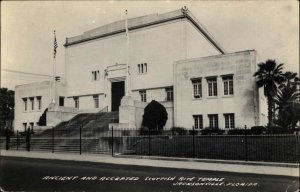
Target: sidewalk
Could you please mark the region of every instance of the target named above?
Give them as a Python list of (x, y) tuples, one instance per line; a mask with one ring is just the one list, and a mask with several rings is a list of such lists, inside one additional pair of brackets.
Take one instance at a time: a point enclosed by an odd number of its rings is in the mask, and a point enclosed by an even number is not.
[(261, 162), (226, 161), (220, 160), (209, 160), (195, 159), (181, 158), (159, 157), (152, 157), (130, 156), (123, 156), (117, 155), (113, 157), (109, 155), (98, 155), (86, 154), (82, 155), (76, 154), (49, 153), (43, 152), (11, 151), (1, 150), (0, 152), (1, 156), (21, 157), (46, 159), (65, 160), (88, 162), (105, 163), (125, 165), (148, 166), (153, 167), (176, 168), (183, 169), (200, 170), (221, 171), (230, 172), (245, 173), (249, 173), (271, 175), (290, 176), (299, 177), (299, 165), (297, 164), (273, 163)]

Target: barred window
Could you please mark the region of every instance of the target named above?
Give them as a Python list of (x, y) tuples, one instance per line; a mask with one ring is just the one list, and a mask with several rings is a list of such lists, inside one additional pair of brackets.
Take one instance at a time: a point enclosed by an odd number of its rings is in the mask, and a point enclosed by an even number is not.
[(37, 98), (37, 102), (38, 110), (41, 110), (42, 106), (42, 97), (40, 96), (35, 97)]
[(147, 102), (146, 91), (147, 90), (142, 90), (144, 91), (139, 91), (139, 92), (141, 99), (142, 102)]
[(99, 95), (94, 95), (93, 98), (94, 102), (94, 106), (95, 108), (99, 108)]
[(235, 124), (234, 118), (234, 114), (232, 113), (228, 113), (230, 114), (224, 114), (225, 120), (225, 128), (234, 128), (235, 127), (234, 123)]
[(99, 79), (100, 75), (99, 74), (99, 70), (95, 70), (97, 71), (92, 71), (92, 80), (94, 81), (98, 81), (100, 78)]
[(208, 96), (217, 96), (217, 78), (209, 78), (207, 79), (208, 87)]
[(74, 97), (74, 102), (75, 108), (79, 108), (79, 98), (78, 97)]
[(202, 84), (201, 79), (196, 79), (192, 80), (193, 89), (194, 97), (195, 98), (201, 98), (202, 96)]
[(167, 88), (165, 89), (166, 95), (166, 101), (173, 101), (173, 88)]
[(24, 111), (27, 111), (27, 98), (24, 98), (22, 99), (24, 103)]
[(31, 110), (34, 110), (34, 97), (30, 97), (29, 99), (30, 99), (31, 106)]
[(194, 129), (202, 129), (203, 127), (203, 119), (202, 115), (193, 115), (194, 121)]
[(147, 73), (147, 63), (140, 63), (142, 64), (138, 64), (138, 74), (143, 74)]
[(233, 87), (233, 77), (231, 76), (227, 76), (222, 78), (223, 79), (224, 89), (224, 95), (233, 95), (234, 92)]
[(209, 128), (218, 128), (218, 115), (216, 114), (210, 114), (208, 115), (209, 121)]

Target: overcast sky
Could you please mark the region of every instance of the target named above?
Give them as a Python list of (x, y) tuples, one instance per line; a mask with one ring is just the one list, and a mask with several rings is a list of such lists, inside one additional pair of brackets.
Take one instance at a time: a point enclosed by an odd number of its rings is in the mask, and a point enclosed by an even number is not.
[(138, 1), (132, 2), (104, 1), (34, 1), (30, 2), (6, 1), (1, 1), (1, 87), (7, 87), (13, 90), (15, 85), (28, 83), (36, 81), (46, 80), (48, 76), (40, 76), (27, 74), (31, 73), (45, 75), (52, 75), (53, 55), (53, 30), (56, 30), (58, 44), (57, 65), (57, 74), (64, 76), (64, 48), (65, 38), (79, 35), (88, 30), (116, 21), (124, 19), (124, 11), (128, 8), (129, 18), (150, 14), (168, 12), (186, 6), (224, 48), (228, 52), (233, 52), (252, 49), (257, 50), (259, 61), (264, 61), (269, 58), (275, 59), (280, 63), (285, 63), (285, 70), (299, 72), (299, 6), (297, 1), (219, 1)]

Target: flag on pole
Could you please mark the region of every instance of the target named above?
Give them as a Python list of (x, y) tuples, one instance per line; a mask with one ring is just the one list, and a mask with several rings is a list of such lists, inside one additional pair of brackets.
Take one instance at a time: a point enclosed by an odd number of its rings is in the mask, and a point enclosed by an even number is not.
[(55, 60), (56, 56), (58, 45), (57, 43), (55, 29), (54, 31), (54, 55), (53, 55)]

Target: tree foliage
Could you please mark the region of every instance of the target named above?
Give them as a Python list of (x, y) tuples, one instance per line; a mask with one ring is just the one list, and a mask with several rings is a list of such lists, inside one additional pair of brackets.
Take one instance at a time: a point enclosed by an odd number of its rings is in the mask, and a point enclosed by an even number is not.
[(275, 102), (277, 106), (276, 109), (278, 112), (277, 118), (275, 122), (280, 126), (289, 130), (293, 131), (293, 130), (296, 126), (297, 123), (300, 119), (300, 102), (299, 104), (300, 97), (300, 93), (299, 89), (300, 81), (298, 77), (297, 78), (297, 73), (290, 72), (286, 72), (285, 74), (284, 72), (285, 80), (279, 87), (279, 90), (275, 98)]
[(46, 119), (46, 114), (48, 110), (48, 108), (46, 108), (41, 116), (40, 116), (38, 124), (40, 126), (46, 126), (46, 122), (47, 124)]
[(154, 130), (158, 131), (162, 130), (166, 123), (168, 118), (168, 114), (164, 106), (158, 102), (154, 100), (152, 100), (145, 108), (143, 117), (142, 126), (146, 127), (150, 130)]
[(285, 77), (282, 71), (283, 67), (282, 68), (283, 64), (279, 64), (278, 66), (275, 60), (270, 60), (270, 59), (265, 62), (266, 63), (263, 62), (258, 64), (258, 69), (254, 74), (254, 75), (257, 79), (256, 83), (258, 87), (263, 87), (264, 91), (264, 95), (267, 97), (268, 105), (268, 128), (270, 129), (273, 125), (275, 103), (274, 98), (277, 95), (278, 87), (285, 79)]
[(8, 129), (12, 130), (12, 124), (14, 117), (14, 105), (15, 107), (14, 98), (14, 91), (10, 90), (9, 90), (6, 88), (0, 88), (0, 129), (8, 128)]

